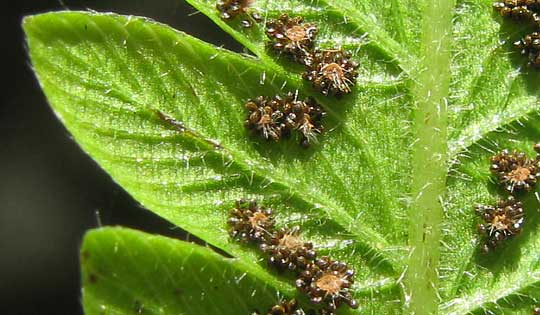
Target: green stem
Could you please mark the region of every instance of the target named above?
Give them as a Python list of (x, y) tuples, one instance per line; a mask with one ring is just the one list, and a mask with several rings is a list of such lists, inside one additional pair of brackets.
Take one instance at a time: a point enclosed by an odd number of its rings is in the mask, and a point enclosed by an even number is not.
[(407, 313), (417, 315), (436, 314), (439, 306), (437, 269), (440, 255), (441, 226), (443, 211), (440, 201), (445, 191), (447, 146), (447, 118), (446, 99), (449, 89), (452, 34), (452, 18), (456, 0), (436, 0), (427, 2), (424, 13), (421, 60), (412, 90), (414, 96), (417, 101), (413, 119), (416, 142), (413, 147), (412, 160), (412, 193), (413, 201), (409, 210), (410, 225), (409, 230), (409, 243), (411, 251), (405, 282), (407, 301), (406, 305)]

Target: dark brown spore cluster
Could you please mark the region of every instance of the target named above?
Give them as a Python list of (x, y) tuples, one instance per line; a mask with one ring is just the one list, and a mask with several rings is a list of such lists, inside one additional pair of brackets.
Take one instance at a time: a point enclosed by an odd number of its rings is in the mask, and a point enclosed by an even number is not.
[(220, 12), (220, 17), (225, 20), (230, 20), (234, 19), (238, 16), (242, 16), (246, 17), (241, 21), (242, 26), (248, 28), (253, 26), (254, 22), (257, 23), (262, 21), (262, 19), (258, 13), (254, 12), (250, 12), (249, 8), (253, 1), (254, 0), (219, 0), (216, 5), (216, 9)]
[(268, 256), (268, 264), (280, 270), (285, 270), (298, 271), (314, 261), (316, 254), (312, 243), (303, 241), (300, 234), (300, 227), (296, 226), (291, 229), (287, 228), (275, 229), (275, 220), (272, 210), (268, 208), (259, 207), (255, 200), (248, 201), (241, 199), (236, 202), (236, 206), (230, 211), (228, 223), (230, 227), (230, 234), (233, 239), (241, 241), (245, 241), (258, 244), (261, 251)]
[(503, 1), (498, 1), (493, 3), (493, 7), (499, 12), (501, 16), (506, 17), (510, 17), (517, 20), (526, 21), (531, 21), (537, 24), (540, 23), (540, 17), (538, 14), (540, 11), (540, 0), (505, 0)]
[[(275, 229), (272, 210), (259, 207), (255, 201), (240, 200), (230, 212), (229, 223), (231, 237), (236, 240), (257, 244), (262, 253), (267, 257), (268, 265), (280, 271), (295, 275), (297, 289), (308, 296), (311, 302), (318, 305), (320, 315), (335, 315), (337, 309), (344, 304), (357, 309), (358, 303), (353, 298), (350, 289), (353, 282), (354, 271), (345, 264), (328, 257), (317, 259), (318, 255), (312, 243), (304, 240), (301, 235), (299, 227)], [(315, 44), (318, 28), (316, 24), (304, 22), (303, 17), (292, 17), (284, 14), (275, 20), (269, 20), (266, 25), (266, 33), (269, 39), (268, 46), (280, 55), (285, 55), (294, 61), (305, 66), (304, 79), (310, 81), (315, 89), (325, 95), (341, 96), (352, 92), (352, 88), (356, 83), (358, 64), (351, 59), (351, 53), (341, 49), (321, 50), (316, 49)], [(301, 146), (308, 147), (317, 141), (317, 137), (325, 131), (321, 121), (326, 114), (322, 107), (312, 98), (298, 99), (298, 94), (288, 93), (284, 96), (259, 96), (246, 102), (245, 107), (248, 112), (245, 125), (252, 133), (264, 139), (277, 142), (294, 134), (299, 134)], [(228, 20), (247, 13), (251, 1), (219, 0), (217, 6), (223, 19)], [(289, 300), (273, 306), (267, 315), (298, 315), (305, 313), (298, 308), (296, 300)], [(246, 23), (246, 28), (252, 24)]]
[(290, 136), (293, 131), (299, 132), (301, 136), (300, 144), (304, 147), (308, 147), (313, 143), (317, 143), (317, 136), (323, 133), (324, 129), (322, 123), (322, 119), (326, 114), (320, 105), (316, 102), (314, 98), (309, 97), (303, 100), (298, 100), (296, 95), (292, 93), (288, 93), (283, 97), (277, 95), (272, 98), (260, 96), (247, 102), (245, 106), (248, 111), (248, 116), (245, 122), (245, 126), (254, 133), (262, 137), (263, 139), (277, 141)]
[(326, 256), (318, 259), (304, 270), (296, 281), (296, 287), (301, 291), (308, 295), (312, 303), (321, 305), (323, 310), (322, 314), (329, 315), (335, 315), (336, 310), (343, 304), (347, 304), (350, 308), (358, 308), (358, 303), (353, 298), (349, 290), (353, 282), (354, 270), (350, 269), (346, 263), (334, 260)]
[(266, 25), (266, 33), (270, 40), (269, 44), (272, 49), (291, 58), (296, 62), (303, 64), (305, 64), (306, 58), (311, 55), (311, 53), (314, 47), (314, 41), (318, 32), (318, 29), (316, 25), (311, 23), (303, 23), (303, 17), (298, 17), (290, 18), (287, 14), (283, 14), (278, 19), (268, 21)]
[(278, 230), (274, 232), (267, 242), (261, 244), (260, 248), (268, 257), (269, 264), (275, 266), (279, 269), (285, 269), (292, 270), (303, 269), (316, 258), (316, 252), (314, 251), (312, 243), (303, 241), (299, 234), (300, 234), (300, 227), (293, 227), (292, 229), (284, 228)]
[(497, 176), (499, 183), (507, 192), (512, 193), (523, 191), (530, 191), (535, 185), (540, 174), (540, 168), (537, 160), (530, 160), (525, 153), (514, 151), (504, 150), (496, 155), (491, 157), (491, 172)]
[(294, 104), (289, 115), (290, 121), (292, 122), (291, 126), (301, 134), (300, 144), (305, 148), (309, 147), (313, 143), (317, 143), (317, 136), (324, 132), (324, 128), (322, 124), (322, 120), (326, 113), (320, 105), (318, 104), (314, 98), (308, 97), (303, 102)]
[(495, 250), (500, 244), (518, 234), (522, 231), (525, 220), (525, 213), (522, 202), (518, 201), (516, 198), (530, 192), (536, 184), (540, 175), (540, 144), (535, 144), (533, 148), (537, 153), (536, 157), (532, 159), (528, 157), (525, 153), (515, 150), (511, 151), (506, 149), (495, 155), (490, 158), (490, 170), (497, 180), (497, 184), (503, 188), (508, 197), (502, 198), (493, 205), (478, 205), (475, 209), (477, 214), (481, 217), (484, 222), (478, 225), (478, 231), (487, 239), (481, 249), (485, 253)]
[[(307, 295), (311, 302), (319, 306), (319, 315), (335, 315), (337, 310), (341, 305), (345, 304), (352, 308), (358, 308), (358, 302), (353, 298), (350, 289), (354, 281), (354, 271), (346, 263), (335, 260), (327, 256), (317, 258), (317, 253), (312, 243), (304, 241), (300, 234), (300, 227), (276, 229), (274, 225), (275, 221), (271, 210), (259, 207), (255, 201), (238, 200), (235, 208), (230, 211), (229, 224), (231, 226), (230, 235), (236, 240), (259, 244), (259, 248), (267, 257), (268, 264), (280, 271), (288, 271), (296, 276), (295, 284), (298, 290)], [(274, 306), (267, 315), (298, 315), (305, 313), (298, 308), (295, 300), (289, 300)]]
[(246, 11), (249, 6), (251, 1), (247, 0), (219, 0), (216, 5), (216, 7), (220, 13), (220, 18), (227, 20), (232, 19), (246, 12)]
[(535, 68), (540, 68), (540, 32), (534, 32), (528, 35), (527, 35), (522, 39), (514, 43), (514, 46), (520, 50), (521, 54), (527, 56), (528, 60), (528, 66)]
[(245, 122), (245, 126), (249, 129), (258, 134), (264, 139), (278, 141), (289, 131), (286, 127), (284, 123), (283, 100), (277, 96), (272, 99), (264, 96), (260, 96), (251, 100), (250, 100), (245, 104), (245, 108), (249, 111), (248, 116)]
[(352, 92), (351, 88), (355, 85), (358, 74), (357, 70), (358, 64), (352, 60), (349, 52), (339, 49), (337, 50), (323, 50), (314, 52), (310, 59), (306, 64), (306, 70), (303, 75), (304, 78), (312, 83), (313, 87), (324, 95), (334, 95), (339, 96)]
[(247, 201), (242, 199), (236, 202), (236, 207), (231, 210), (228, 222), (230, 226), (230, 235), (235, 239), (247, 242), (256, 242), (260, 243), (265, 241), (268, 236), (274, 230), (274, 220), (271, 209), (258, 207), (256, 200)]
[(270, 40), (269, 45), (274, 50), (281, 54), (287, 55), (300, 64), (305, 65), (306, 69), (302, 77), (311, 82), (314, 88), (326, 96), (331, 95), (339, 96), (353, 92), (352, 88), (356, 83), (358, 64), (351, 59), (351, 53), (340, 49), (319, 50), (315, 46), (315, 41), (318, 31), (318, 27), (312, 23), (304, 23), (303, 17), (293, 17), (283, 14), (278, 19), (267, 22), (266, 28), (266, 32)]
[(504, 17), (509, 17), (519, 21), (530, 22), (537, 31), (527, 35), (520, 40), (513, 43), (515, 47), (520, 50), (521, 54), (527, 56), (528, 60), (528, 67), (540, 68), (540, 36), (538, 30), (540, 27), (540, 0), (505, 0), (503, 1), (498, 1), (493, 3), (493, 7)]
[(480, 205), (476, 207), (476, 213), (483, 219), (484, 223), (478, 225), (479, 232), (488, 238), (482, 248), (483, 252), (486, 253), (497, 248), (500, 243), (520, 233), (522, 229), (524, 221), (524, 212), (522, 203), (510, 196), (507, 200), (500, 200), (493, 206)]

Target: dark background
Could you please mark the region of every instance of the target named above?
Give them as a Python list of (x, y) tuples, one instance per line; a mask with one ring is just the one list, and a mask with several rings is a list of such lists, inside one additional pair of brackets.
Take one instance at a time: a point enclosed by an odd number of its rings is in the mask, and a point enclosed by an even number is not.
[(241, 48), (210, 21), (182, 0), (98, 0), (92, 1), (20, 0), (3, 2), (1, 24), (2, 88), (0, 110), (0, 315), (11, 315), (82, 314), (80, 299), (80, 282), (78, 250), (85, 231), (100, 225), (120, 225), (180, 238), (184, 237), (184, 233), (140, 206), (123, 189), (116, 185), (104, 171), (78, 147), (50, 109), (30, 68), (20, 23), (22, 16), (54, 10), (73, 10), (88, 9), (146, 16), (165, 23), (212, 43), (237, 51)]

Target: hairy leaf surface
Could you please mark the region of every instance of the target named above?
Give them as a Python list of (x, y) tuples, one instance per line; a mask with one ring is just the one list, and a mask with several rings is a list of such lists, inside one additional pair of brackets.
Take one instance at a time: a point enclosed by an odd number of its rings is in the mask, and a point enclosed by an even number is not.
[[(213, 1), (188, 1), (245, 46), (252, 55), (234, 53), (211, 45), (149, 19), (111, 14), (80, 12), (49, 13), (24, 19), (32, 63), (43, 89), (54, 110), (81, 147), (145, 207), (235, 258), (229, 260), (194, 245), (120, 229), (91, 232), (83, 245), (84, 291), (84, 304), (87, 314), (162, 314), (250, 314), (256, 307), (261, 311), (276, 301), (278, 292), (287, 297), (297, 296), (291, 276), (270, 270), (255, 248), (233, 242), (227, 235), (227, 214), (238, 198), (253, 198), (276, 211), (279, 226), (301, 225), (304, 237), (314, 242), (321, 253), (349, 262), (358, 271), (354, 291), (361, 303), (359, 310), (344, 310), (342, 314), (502, 314), (529, 313), (540, 293), (538, 202), (533, 193), (520, 197), (526, 204), (525, 232), (489, 256), (480, 254), (473, 206), (477, 203), (493, 203), (501, 193), (490, 180), (488, 156), (505, 147), (516, 148), (532, 154), (532, 144), (540, 140), (538, 89), (539, 75), (522, 67), (524, 60), (512, 52), (511, 43), (526, 31), (504, 22), (491, 11), (491, 1), (308, 0), (256, 1), (253, 7), (272, 19), (285, 12), (319, 24), (318, 46), (327, 48), (339, 46), (351, 50), (360, 65), (360, 76), (352, 94), (339, 99), (321, 96), (301, 79), (302, 68), (266, 49), (263, 24), (244, 30), (238, 20), (227, 22), (220, 20)], [(263, 141), (249, 135), (242, 124), (247, 115), (243, 105), (248, 98), (297, 90), (301, 96), (315, 96), (328, 112), (325, 122), (327, 132), (310, 149), (302, 149), (295, 138), (277, 143)], [(182, 123), (184, 129), (175, 128), (159, 119), (158, 110)], [(245, 275), (247, 285), (234, 282)], [(213, 292), (213, 281), (220, 284)]]

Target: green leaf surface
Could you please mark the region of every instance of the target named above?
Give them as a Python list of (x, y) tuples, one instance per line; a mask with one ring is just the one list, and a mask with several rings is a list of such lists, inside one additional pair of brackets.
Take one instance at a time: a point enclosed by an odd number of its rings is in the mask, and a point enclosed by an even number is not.
[[(201, 246), (121, 228), (105, 228), (88, 233), (81, 250), (84, 289), (83, 294), (86, 311), (92, 314), (185, 314), (221, 314), (221, 309), (226, 305), (230, 314), (247, 314), (259, 308), (268, 308), (278, 301), (279, 296), (274, 287), (265, 285), (266, 278), (258, 276), (251, 266), (234, 259), (227, 259)], [(283, 290), (290, 294), (291, 290)]]
[[(213, 1), (188, 0), (253, 53), (255, 57), (228, 52), (148, 19), (100, 13), (74, 12), (49, 13), (26, 18), (24, 22), (32, 64), (49, 102), (79, 144), (125, 189), (150, 210), (234, 257), (234, 263), (193, 245), (122, 230), (109, 230), (91, 233), (85, 244), (91, 263), (83, 268), (87, 280), (91, 270), (104, 270), (105, 281), (94, 287), (86, 280), (84, 305), (87, 314), (140, 314), (134, 300), (150, 314), (216, 314), (245, 314), (253, 306), (243, 302), (231, 308), (227, 300), (256, 297), (262, 309), (274, 302), (277, 290), (287, 297), (295, 296), (292, 276), (271, 271), (256, 250), (228, 239), (226, 217), (238, 198), (255, 198), (276, 211), (279, 226), (301, 225), (304, 237), (314, 242), (320, 252), (349, 262), (357, 271), (354, 293), (362, 301), (359, 310), (343, 310), (343, 314), (528, 314), (540, 293), (538, 201), (532, 193), (524, 197), (527, 215), (524, 233), (490, 255), (480, 255), (473, 205), (493, 202), (500, 193), (490, 179), (488, 157), (505, 146), (532, 153), (532, 144), (540, 140), (538, 89), (539, 75), (522, 67), (523, 60), (511, 52), (511, 43), (525, 31), (508, 25), (492, 12), (490, 0), (462, 1), (438, 0), (433, 1), (321, 0), (256, 1), (253, 7), (271, 19), (285, 12), (319, 24), (319, 46), (327, 47), (341, 46), (352, 51), (361, 68), (355, 92), (340, 99), (322, 97), (300, 78), (302, 69), (266, 49), (263, 25), (246, 30), (236, 20), (229, 23), (220, 20)], [(328, 130), (311, 149), (302, 149), (295, 140), (272, 143), (253, 139), (242, 126), (246, 115), (243, 104), (251, 97), (294, 91), (316, 97), (329, 113), (324, 122)], [(225, 282), (243, 271), (250, 275), (249, 286), (212, 292), (209, 279)], [(166, 274), (182, 279), (182, 266), (198, 266), (204, 260), (217, 267), (207, 272), (185, 272), (186, 282), (168, 281)], [(175, 283), (194, 297), (205, 291), (199, 306), (170, 294)], [(157, 118), (158, 110), (183, 123), (185, 131), (179, 131)], [(122, 244), (124, 253), (115, 257), (113, 244)]]

